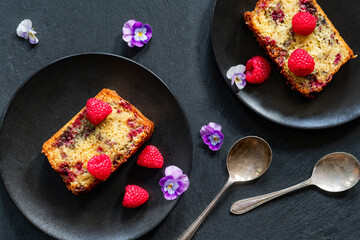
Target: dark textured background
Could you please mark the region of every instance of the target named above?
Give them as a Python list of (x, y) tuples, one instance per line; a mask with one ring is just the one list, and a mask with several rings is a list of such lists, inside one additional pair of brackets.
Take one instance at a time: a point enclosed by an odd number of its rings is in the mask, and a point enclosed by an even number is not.
[[(298, 130), (281, 126), (263, 119), (240, 102), (222, 79), (213, 56), (210, 36), (212, 11), (215, 0), (189, 1), (158, 0), (148, 1), (133, 0), (129, 1), (86, 1), (2, 0), (0, 4), (0, 54), (0, 118), (4, 114), (6, 107), (15, 91), (34, 73), (56, 59), (71, 54), (87, 52), (109, 52), (130, 58), (147, 67), (159, 76), (174, 92), (183, 106), (191, 125), (194, 148), (193, 168), (190, 176), (191, 186), (172, 213), (156, 228), (141, 239), (176, 239), (202, 211), (221, 188), (227, 179), (225, 160), (228, 149), (238, 138), (248, 135), (257, 135), (267, 140), (273, 149), (273, 162), (266, 174), (256, 181), (246, 184), (232, 186), (216, 206), (195, 235), (194, 239), (357, 239), (360, 233), (359, 222), (360, 191), (358, 186), (344, 193), (330, 194), (311, 187), (300, 192), (282, 197), (242, 216), (233, 216), (229, 211), (231, 204), (237, 200), (280, 189), (304, 180), (311, 175), (312, 167), (322, 155), (335, 151), (345, 151), (360, 157), (359, 141), (360, 133), (359, 119), (342, 126), (325, 130)], [(0, 239), (52, 239), (33, 226), (19, 211), (10, 198), (1, 179), (0, 184)], [(154, 32), (152, 40), (143, 49), (130, 49), (121, 38), (121, 30), (123, 23), (132, 18), (151, 24)], [(210, 121), (214, 121), (222, 125), (225, 141), (221, 150), (214, 153), (205, 146), (199, 136), (199, 128)], [(40, 41), (37, 46), (32, 46), (23, 39), (17, 37), (15, 31), (18, 24), (25, 18), (31, 19)]]

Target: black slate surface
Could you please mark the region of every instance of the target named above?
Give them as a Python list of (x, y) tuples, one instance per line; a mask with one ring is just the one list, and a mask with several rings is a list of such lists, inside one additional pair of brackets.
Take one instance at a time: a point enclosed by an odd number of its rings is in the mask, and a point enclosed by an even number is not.
[[(189, 1), (142, 1), (138, 0), (128, 1), (39, 1), (4, 0), (0, 2), (1, 57), (0, 80), (0, 116), (1, 119), (12, 96), (21, 84), (34, 73), (56, 59), (71, 54), (87, 52), (108, 52), (131, 58), (147, 67), (159, 76), (176, 94), (188, 117), (192, 131), (194, 152), (192, 171), (190, 176), (191, 186), (172, 213), (156, 228), (140, 239), (176, 239), (196, 218), (221, 188), (227, 179), (225, 160), (228, 149), (238, 138), (248, 135), (257, 135), (267, 140), (273, 149), (273, 162), (267, 172), (259, 179), (250, 183), (232, 186), (216, 206), (195, 235), (193, 239), (358, 239), (360, 215), (359, 211), (360, 199), (359, 185), (344, 193), (330, 194), (313, 187), (283, 197), (268, 203), (242, 216), (233, 216), (229, 211), (231, 204), (237, 200), (265, 193), (295, 184), (308, 178), (316, 161), (325, 154), (336, 151), (346, 151), (360, 158), (359, 138), (360, 128), (358, 119), (342, 126), (321, 130), (301, 130), (284, 127), (263, 119), (240, 102), (222, 79), (212, 52), (210, 32), (212, 12), (215, 0)], [(0, 239), (52, 239), (33, 226), (18, 210), (10, 198), (1, 179), (0, 184)], [(130, 49), (121, 38), (121, 29), (124, 22), (132, 18), (151, 24), (154, 30), (153, 39), (143, 49)], [(222, 149), (214, 153), (205, 146), (199, 136), (200, 127), (210, 121), (214, 121), (222, 125), (225, 139)], [(31, 18), (40, 41), (38, 45), (33, 47), (23, 39), (17, 37), (15, 31), (18, 24), (25, 18)]]

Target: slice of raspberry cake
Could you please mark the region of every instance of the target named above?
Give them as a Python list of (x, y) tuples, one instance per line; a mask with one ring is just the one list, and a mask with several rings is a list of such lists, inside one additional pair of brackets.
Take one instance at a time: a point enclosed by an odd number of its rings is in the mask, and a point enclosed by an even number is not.
[[(97, 155), (108, 156), (111, 162), (111, 172), (113, 172), (131, 156), (132, 156), (141, 145), (151, 137), (154, 129), (154, 124), (132, 105), (123, 99), (114, 91), (108, 89), (104, 89), (93, 98), (89, 99), (86, 106), (52, 137), (44, 143), (42, 151), (48, 159), (53, 169), (59, 173), (69, 190), (76, 194), (87, 192), (103, 181), (93, 176), (88, 170), (87, 165), (89, 160)], [(104, 165), (100, 163), (99, 168), (99, 172)], [(99, 177), (105, 175), (100, 173)]]
[[(292, 87), (307, 97), (312, 97), (314, 93), (321, 91), (331, 80), (334, 74), (351, 58), (356, 57), (330, 21), (315, 0), (261, 0), (257, 2), (254, 12), (245, 12), (245, 21), (248, 26), (253, 32), (256, 39), (275, 63)], [(289, 69), (288, 62), (290, 55), (297, 49), (304, 49), (313, 59), (316, 65), (306, 69), (301, 69), (303, 63), (299, 62), (300, 69), (295, 69), (295, 72), (309, 72), (311, 73), (303, 77), (296, 74)], [(297, 14), (300, 12), (305, 12), (310, 14)], [(312, 63), (304, 62), (304, 65)], [(293, 19), (296, 14), (298, 15)]]

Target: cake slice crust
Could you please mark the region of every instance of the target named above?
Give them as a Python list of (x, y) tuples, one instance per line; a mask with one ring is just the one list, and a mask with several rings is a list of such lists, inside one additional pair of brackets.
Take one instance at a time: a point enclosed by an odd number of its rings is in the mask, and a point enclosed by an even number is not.
[(42, 151), (46, 156), (53, 169), (58, 172), (66, 184), (67, 188), (75, 194), (81, 194), (89, 191), (102, 182), (91, 175), (87, 170), (87, 163), (89, 159), (95, 155), (105, 154), (109, 156), (112, 162), (111, 172), (115, 171), (135, 153), (141, 146), (145, 142), (150, 138), (154, 130), (154, 126), (153, 122), (146, 118), (138, 109), (122, 98), (114, 91), (108, 89), (104, 89), (94, 97), (101, 100), (111, 105), (112, 111), (99, 125), (92, 125), (86, 117), (86, 106), (48, 140), (43, 145)]
[[(261, 46), (273, 61), (282, 74), (296, 91), (307, 97), (313, 97), (315, 93), (319, 92), (331, 81), (334, 74), (350, 59), (356, 57), (318, 4), (315, 0), (260, 0), (257, 3), (254, 11), (244, 13), (245, 22)], [(287, 62), (292, 52), (298, 48), (306, 50), (314, 59), (315, 63), (315, 69), (310, 75), (303, 77), (296, 76), (288, 69)], [(303, 36), (293, 33), (291, 21), (294, 14), (305, 11), (314, 15), (317, 21), (315, 29), (309, 36)]]

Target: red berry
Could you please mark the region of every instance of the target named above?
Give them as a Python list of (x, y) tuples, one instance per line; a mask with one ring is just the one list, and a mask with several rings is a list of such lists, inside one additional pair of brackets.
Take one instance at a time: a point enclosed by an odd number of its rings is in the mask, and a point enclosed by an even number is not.
[(93, 125), (97, 125), (101, 123), (112, 111), (112, 109), (110, 105), (103, 101), (95, 98), (91, 98), (87, 101), (86, 108), (86, 116), (87, 118)]
[(92, 157), (88, 162), (87, 164), (87, 168), (90, 174), (94, 176), (96, 178), (100, 180), (105, 180), (110, 176), (111, 172), (111, 166), (112, 166), (110, 158), (106, 155), (104, 154), (100, 154), (102, 155), (97, 155)]
[(295, 49), (297, 50), (293, 51), (288, 60), (288, 66), (289, 70), (295, 74), (297, 76), (306, 76), (308, 75), (314, 70), (315, 64), (314, 60), (310, 54), (306, 51), (302, 49)]
[(315, 17), (311, 14), (307, 12), (297, 12), (299, 13), (295, 14), (292, 20), (292, 27), (295, 33), (301, 35), (307, 36), (313, 32), (316, 26), (316, 21)]
[(255, 56), (247, 61), (246, 66), (246, 73), (245, 71), (246, 77), (246, 81), (253, 84), (257, 84), (262, 83), (267, 80), (271, 72), (271, 67), (269, 62), (264, 58), (260, 56)]
[(145, 147), (145, 148), (138, 157), (137, 161), (137, 165), (149, 168), (161, 168), (163, 165), (163, 157), (159, 150), (154, 146), (150, 145), (149, 145)]
[(127, 185), (125, 189), (125, 193), (123, 201), (123, 206), (127, 208), (135, 208), (143, 204), (148, 200), (149, 196), (148, 192), (144, 189), (136, 185)]

